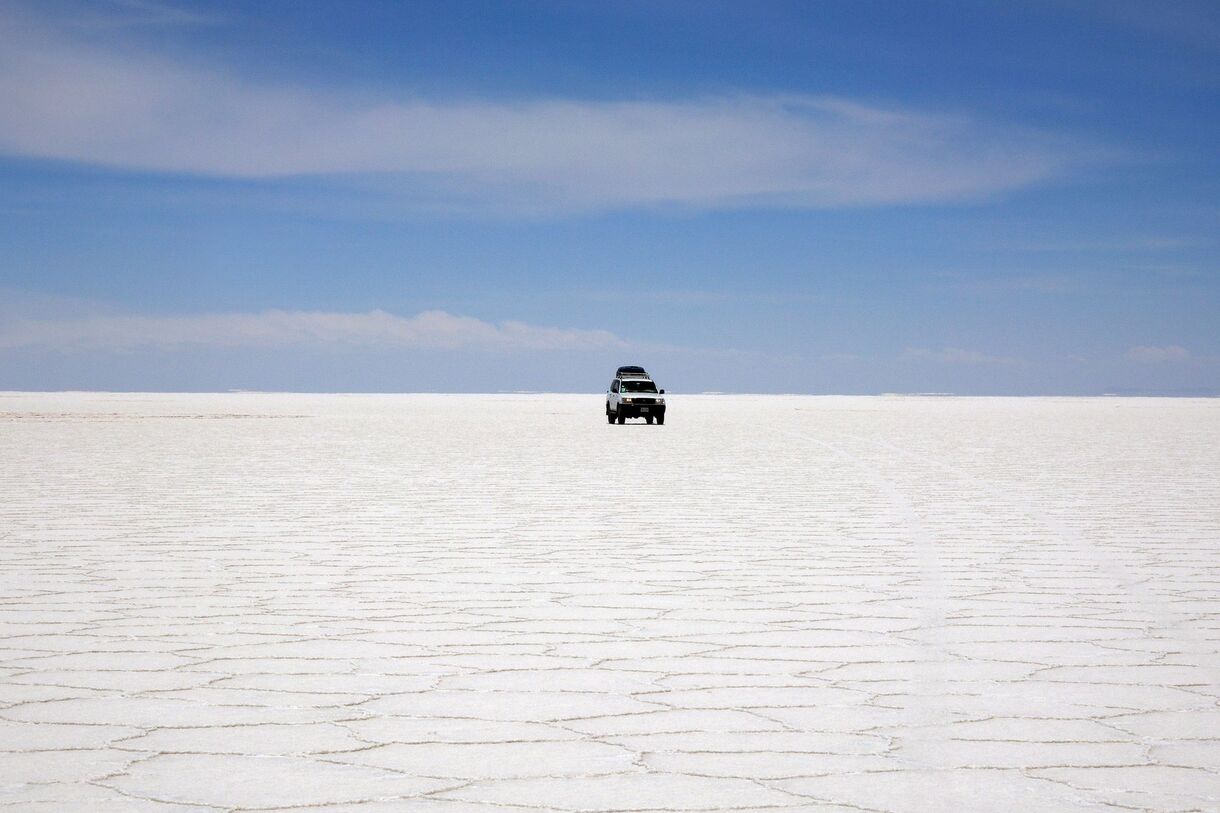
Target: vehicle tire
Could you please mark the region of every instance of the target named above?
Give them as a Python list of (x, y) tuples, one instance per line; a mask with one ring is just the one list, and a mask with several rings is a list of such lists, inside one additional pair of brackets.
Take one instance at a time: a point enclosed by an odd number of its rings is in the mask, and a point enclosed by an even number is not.
[(619, 425), (623, 425), (625, 421), (625, 414), (620, 410), (617, 415), (617, 422)]
[(663, 425), (665, 419), (663, 414), (656, 415), (656, 425)]
[(648, 425), (652, 425), (654, 421), (654, 420), (653, 416), (649, 415), (645, 416), (646, 422)]
[(606, 416), (609, 424), (615, 424), (615, 418), (613, 414), (608, 410), (607, 411)]

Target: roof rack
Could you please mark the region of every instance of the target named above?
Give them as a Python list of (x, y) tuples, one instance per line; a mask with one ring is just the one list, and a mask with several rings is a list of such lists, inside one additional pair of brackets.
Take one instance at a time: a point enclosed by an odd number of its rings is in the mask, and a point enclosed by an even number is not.
[(618, 368), (615, 375), (616, 378), (650, 378), (647, 372), (642, 367), (636, 366), (623, 366)]

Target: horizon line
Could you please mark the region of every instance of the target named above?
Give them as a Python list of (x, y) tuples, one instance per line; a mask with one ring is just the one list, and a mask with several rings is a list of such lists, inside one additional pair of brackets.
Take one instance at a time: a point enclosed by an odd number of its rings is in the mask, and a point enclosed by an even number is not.
[[(424, 395), (443, 396), (498, 396), (511, 395), (522, 396), (555, 395), (590, 397), (603, 395), (603, 391), (543, 390), (484, 391), (414, 390), (349, 391), (337, 390), (267, 390), (245, 389), (209, 390), (99, 390), (77, 389), (39, 390), (0, 390), (0, 397), (26, 395), (308, 395), (363, 396)], [(851, 398), (1035, 398), (1110, 399), (1135, 398), (1220, 399), (1220, 391), (1200, 392), (1107, 392), (1086, 394), (1053, 392), (1009, 394), (997, 393), (903, 392), (850, 393), (846, 392), (774, 392), (718, 391), (680, 392), (668, 391), (666, 395), (695, 396)]]

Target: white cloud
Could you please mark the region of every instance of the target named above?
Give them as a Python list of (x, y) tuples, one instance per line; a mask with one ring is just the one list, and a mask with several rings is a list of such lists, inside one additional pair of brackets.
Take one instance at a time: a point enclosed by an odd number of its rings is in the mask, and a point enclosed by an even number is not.
[(541, 327), (514, 321), (494, 323), (434, 310), (407, 317), (376, 310), (366, 313), (318, 312), (270, 310), (258, 313), (228, 313), (168, 316), (128, 315), (98, 315), (67, 319), (13, 321), (0, 326), (0, 349), (45, 348), (69, 351), (90, 350), (119, 351), (146, 348), (174, 348), (190, 346), (236, 347), (268, 347), (294, 345), (359, 347), (507, 350), (559, 350), (628, 347), (627, 343), (608, 331)]
[(73, 9), (65, 9), (67, 13), (56, 17), (56, 22), (63, 26), (85, 29), (116, 29), (138, 27), (171, 27), (213, 25), (223, 22), (225, 18), (216, 13), (199, 11), (152, 0), (112, 0), (103, 3), (96, 0), (93, 4)]
[(1126, 353), (1128, 360), (1144, 363), (1158, 363), (1184, 361), (1190, 358), (1191, 354), (1183, 347), (1175, 345), (1165, 346), (1139, 346), (1133, 347)]
[(963, 117), (878, 108), (841, 99), (747, 94), (667, 100), (594, 101), (548, 98), (493, 101), (476, 99), (442, 100), (325, 91), (250, 80), (224, 70), (123, 49), (84, 45), (47, 25), (0, 14), (0, 153), (144, 171), (255, 179), (321, 175), (369, 184), (423, 207), (557, 212), (643, 205), (705, 207), (768, 205), (816, 207), (971, 200), (1059, 177), (1085, 157), (1079, 146), (1022, 128), (992, 126)]
[(1105, 239), (1059, 241), (1025, 242), (1013, 243), (1000, 246), (1019, 251), (1055, 253), (1097, 253), (1168, 252), (1199, 247), (1208, 244), (1197, 239), (1166, 236), (1116, 236)]
[(979, 351), (948, 347), (937, 350), (907, 347), (902, 354), (902, 359), (910, 361), (923, 361), (947, 364), (982, 365), (1005, 365), (1020, 364), (1021, 360), (1010, 357), (990, 355)]
[(967, 293), (988, 296), (1004, 295), (1014, 293), (1056, 294), (1070, 291), (1076, 285), (1076, 280), (1071, 276), (1060, 274), (1031, 273), (1027, 274), (1012, 274), (997, 276), (976, 276), (971, 274), (952, 272), (945, 272), (938, 275), (949, 280), (950, 287)]

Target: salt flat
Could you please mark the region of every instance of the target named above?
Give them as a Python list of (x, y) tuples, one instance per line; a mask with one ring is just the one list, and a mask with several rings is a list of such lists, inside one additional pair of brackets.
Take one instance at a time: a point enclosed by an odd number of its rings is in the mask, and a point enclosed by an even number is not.
[(404, 396), (0, 394), (0, 807), (24, 811), (203, 811), (301, 808), (329, 811), (597, 810), (848, 810), (889, 811), (1220, 810), (1220, 401), (1147, 399), (1007, 399), (672, 396), (667, 426), (606, 425), (599, 395)]

